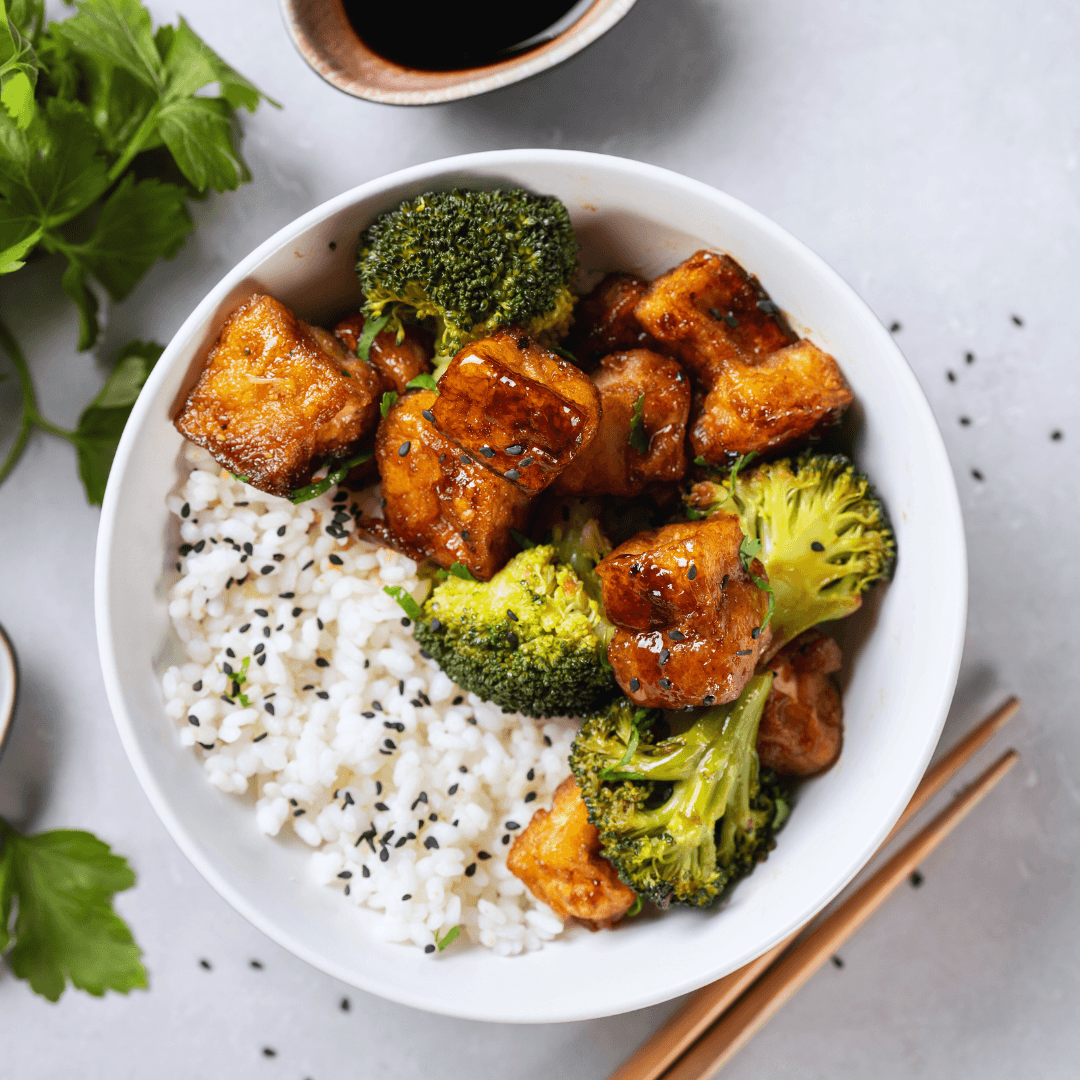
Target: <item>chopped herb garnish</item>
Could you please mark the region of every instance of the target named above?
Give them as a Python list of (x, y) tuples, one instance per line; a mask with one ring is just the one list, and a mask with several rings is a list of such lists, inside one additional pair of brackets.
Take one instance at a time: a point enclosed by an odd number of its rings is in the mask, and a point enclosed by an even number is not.
[(230, 472), (230, 474), (234, 480), (246, 484), (250, 482), (250, 476), (242, 475)]
[(640, 895), (637, 895), (633, 903), (626, 913), (626, 916), (631, 918), (636, 916), (641, 912), (643, 905)]
[(318, 497), (345, 479), (351, 469), (370, 460), (374, 454), (371, 449), (361, 451), (352, 457), (339, 462), (324, 478), (292, 492), (289, 497), (295, 505)]
[(563, 359), (573, 364), (577, 365), (578, 361), (573, 353), (559, 345), (554, 345), (549, 347), (551, 351)]
[(421, 614), (420, 604), (401, 586), (386, 586), (382, 587), (385, 594), (392, 596), (408, 617), (414, 620), (418, 620)]
[(645, 429), (643, 412), (645, 399), (645, 394), (643, 391), (634, 403), (628, 441), (632, 449), (641, 455), (648, 452), (651, 440)]
[(452, 927), (440, 938), (436, 931), (435, 938), (436, 946), (439, 952), (443, 951), (456, 940), (460, 933), (461, 925), (456, 925)]
[(534, 548), (536, 546), (527, 536), (515, 529), (510, 529), (511, 535), (520, 548), (527, 550)]
[(387, 314), (378, 318), (366, 318), (362, 332), (357, 344), (356, 353), (357, 357), (365, 362), (370, 362), (370, 350), (375, 338), (385, 327), (390, 320), (391, 315)]
[(429, 390), (438, 393), (437, 385), (437, 381), (433, 375), (429, 373), (423, 373), (416, 376), (407, 383), (406, 390)]
[(396, 403), (399, 395), (394, 391), (386, 391), (383, 395), (380, 404), (380, 411), (383, 418), (385, 419), (390, 411)]
[(455, 561), (449, 569), (449, 574), (464, 580), (473, 581), (477, 580), (468, 568), (463, 564)]

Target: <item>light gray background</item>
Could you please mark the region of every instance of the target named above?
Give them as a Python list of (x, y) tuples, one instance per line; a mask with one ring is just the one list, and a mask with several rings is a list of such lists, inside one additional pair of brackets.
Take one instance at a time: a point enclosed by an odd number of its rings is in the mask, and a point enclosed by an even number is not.
[[(412, 111), (342, 97), (306, 68), (288, 42), (273, 0), (182, 0), (185, 17), (228, 60), (286, 106), (244, 120), (253, 185), (194, 207), (199, 229), (172, 263), (159, 264), (111, 320), (96, 357), (75, 354), (75, 317), (59, 296), (59, 267), (46, 262), (3, 280), (0, 309), (31, 357), (47, 416), (70, 425), (103, 379), (104, 362), (133, 335), (166, 341), (213, 282), (276, 229), (337, 192), (398, 167), (460, 152), (517, 146), (572, 147), (640, 158), (712, 183), (776, 219), (837, 267), (895, 333), (934, 407), (954, 464), (969, 535), (971, 603), (966, 655), (943, 745), (953, 741), (1010, 690), (1026, 705), (994, 747), (1016, 744), (1024, 759), (987, 803), (927, 862), (922, 889), (904, 888), (842, 951), (844, 968), (826, 967), (726, 1071), (732, 1079), (1075, 1077), (1080, 1056), (1080, 827), (1080, 740), (1076, 731), (1078, 608), (1076, 446), (1080, 441), (1075, 310), (1080, 284), (1077, 150), (1080, 8), (1069, 2), (710, 0), (645, 0), (603, 41), (554, 72), (482, 99)], [(132, 859), (140, 884), (119, 901), (147, 955), (152, 991), (99, 1001), (71, 992), (53, 1007), (0, 968), (0, 1076), (24, 1078), (311, 1078), (601, 1078), (666, 1017), (672, 1005), (585, 1024), (500, 1028), (424, 1015), (345, 988), (270, 944), (221, 901), (181, 857), (140, 792), (112, 725), (97, 665), (92, 612), (92, 565), (98, 512), (86, 506), (67, 444), (38, 435), (0, 494), (0, 617), (20, 649), (25, 683), (16, 734), (0, 768), (0, 812), (37, 827), (90, 827)], [(15, 415), (11, 381), (0, 385), (0, 430), (9, 431)], [(150, 0), (158, 21), (175, 17), (174, 4)]]

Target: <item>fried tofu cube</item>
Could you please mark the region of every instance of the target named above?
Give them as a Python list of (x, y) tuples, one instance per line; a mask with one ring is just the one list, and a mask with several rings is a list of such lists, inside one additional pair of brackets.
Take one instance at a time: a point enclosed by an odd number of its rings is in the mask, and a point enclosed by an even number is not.
[(208, 450), (223, 468), (246, 478), (253, 487), (281, 497), (310, 482), (313, 473), (329, 457), (348, 457), (372, 434), (378, 421), (381, 384), (374, 370), (348, 354), (330, 333), (302, 322), (281, 303), (268, 295), (254, 296), (230, 315), (174, 424), (185, 437)]
[(695, 454), (712, 463), (723, 463), (733, 455), (772, 452), (801, 441), (837, 422), (853, 398), (836, 361), (810, 342), (802, 340), (772, 354), (753, 366), (732, 363), (717, 377), (690, 421), (690, 442)]
[(775, 674), (759, 727), (757, 745), (760, 763), (782, 776), (805, 777), (817, 774), (830, 767), (840, 755), (843, 735), (842, 697), (831, 676), (841, 668), (841, 651), (836, 641), (814, 628), (798, 636), (768, 661), (767, 665)]
[(602, 856), (599, 832), (588, 820), (587, 809), (572, 775), (562, 782), (556, 790), (551, 811), (537, 810), (526, 829), (516, 838), (508, 857), (507, 866), (526, 885), (530, 892), (562, 918), (576, 918), (595, 931), (613, 925), (625, 915), (636, 899), (636, 893), (620, 881), (612, 865)]
[(464, 564), (478, 579), (487, 580), (518, 550), (511, 531), (527, 528), (529, 495), (481, 466), (437, 430), (430, 417), (437, 395), (430, 390), (408, 393), (396, 403), (379, 426), (374, 447), (383, 489), (385, 522), (405, 549), (429, 557), (447, 570), (455, 561)]
[(714, 375), (734, 360), (749, 365), (798, 340), (759, 282), (728, 256), (702, 249), (673, 269), (655, 279), (634, 310), (641, 325), (676, 356), (700, 384), (710, 387)]
[(602, 560), (596, 568), (602, 582), (604, 610), (617, 629), (607, 651), (617, 681), (631, 701), (641, 706), (676, 709), (726, 703), (737, 699), (769, 646), (771, 629), (762, 626), (768, 610), (767, 596), (749, 577), (767, 578), (761, 562), (754, 558), (747, 572), (738, 553), (744, 538), (737, 515), (720, 513), (703, 520), (675, 523), (637, 534)]
[(729, 256), (701, 251), (654, 281), (634, 310), (642, 325), (687, 368), (697, 386), (690, 427), (691, 444), (695, 454), (720, 465), (734, 455), (775, 451), (802, 440), (836, 421), (853, 399), (836, 360), (807, 341), (798, 339), (759, 283)]
[[(638, 495), (652, 482), (678, 482), (686, 472), (685, 435), (691, 401), (690, 383), (677, 361), (645, 349), (606, 355), (592, 378), (600, 394), (602, 413), (597, 435), (556, 479), (551, 490), (560, 494), (587, 496), (608, 494), (627, 497)], [(631, 438), (636, 405), (643, 397), (640, 436), (646, 449), (640, 450)]]
[(510, 328), (460, 349), (438, 382), (439, 395), (432, 409), (438, 430), (485, 467), (532, 496), (546, 488), (594, 438), (601, 417), (600, 394), (587, 375), (522, 332)]
[(637, 319), (634, 309), (649, 287), (649, 281), (632, 274), (620, 272), (609, 274), (585, 296), (579, 301), (574, 313), (574, 323), (568, 346), (582, 364), (589, 368), (603, 357), (613, 353), (639, 349), (656, 349), (656, 343)]
[[(434, 352), (432, 335), (420, 327), (405, 326), (403, 340), (398, 344), (396, 332), (392, 330), (382, 330), (373, 338), (369, 351), (369, 360), (382, 377), (386, 388), (404, 394), (408, 383), (418, 375), (432, 372), (431, 359)], [(366, 320), (363, 314), (357, 313), (338, 323), (332, 331), (349, 353), (355, 357)]]

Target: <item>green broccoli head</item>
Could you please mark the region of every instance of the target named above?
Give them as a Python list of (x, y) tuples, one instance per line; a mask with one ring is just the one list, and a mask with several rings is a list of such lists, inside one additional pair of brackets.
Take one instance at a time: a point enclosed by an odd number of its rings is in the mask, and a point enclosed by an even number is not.
[(590, 598), (602, 607), (602, 584), (595, 570), (598, 563), (612, 551), (612, 546), (600, 523), (601, 505), (594, 500), (575, 500), (566, 506), (567, 519), (552, 526), (549, 541), (555, 549), (558, 561), (569, 566), (583, 583)]
[(788, 809), (774, 774), (760, 774), (755, 746), (758, 727), (773, 676), (768, 673), (753, 677), (738, 701), (706, 710), (689, 720), (676, 713), (680, 730), (662, 737), (657, 729), (666, 727), (659, 710), (638, 709), (624, 698), (585, 721), (572, 747), (570, 763), (593, 823), (600, 832), (602, 851), (628, 886), (663, 908), (672, 902), (705, 907), (714, 901), (727, 886), (749, 873), (774, 845), (773, 833)]
[(896, 558), (896, 541), (884, 508), (865, 477), (843, 456), (805, 453), (793, 461), (788, 459), (765, 463), (749, 471), (739, 471), (722, 482), (697, 483), (687, 497), (689, 512), (699, 517), (721, 510), (737, 513), (746, 536), (761, 542), (760, 558), (766, 569), (775, 600), (773, 646), (778, 648), (815, 624), (849, 615), (861, 605), (861, 595), (873, 582), (890, 577)]
[(568, 288), (578, 269), (576, 238), (565, 206), (555, 197), (534, 196), (520, 189), (482, 191), (458, 190), (420, 195), (381, 215), (360, 237), (357, 271), (366, 301), (364, 311), (375, 318), (387, 313), (402, 335), (402, 315), (435, 321), (437, 357), (446, 361), (467, 343), (490, 335), (503, 326), (519, 326), (535, 337), (559, 337), (568, 329), (574, 300)]
[(508, 710), (535, 717), (584, 715), (617, 690), (605, 650), (614, 630), (571, 566), (560, 561), (556, 548), (548, 543), (520, 552), (486, 583), (451, 576), (435, 587), (415, 624), (415, 636), (425, 650), (459, 686)]

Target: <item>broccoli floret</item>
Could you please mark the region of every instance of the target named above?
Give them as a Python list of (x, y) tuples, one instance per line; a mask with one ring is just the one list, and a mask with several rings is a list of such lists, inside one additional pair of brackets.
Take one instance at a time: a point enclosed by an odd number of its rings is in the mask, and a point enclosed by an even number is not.
[(737, 513), (746, 536), (762, 544), (758, 557), (765, 566), (775, 602), (772, 646), (779, 647), (818, 623), (851, 615), (861, 604), (862, 594), (873, 582), (891, 577), (896, 555), (896, 541), (885, 510), (866, 479), (844, 455), (805, 454), (794, 460), (778, 460), (730, 475), (725, 481), (697, 483), (686, 498), (691, 515), (700, 516), (722, 510)]
[(371, 317), (390, 316), (389, 324), (403, 334), (402, 317), (433, 320), (436, 333), (436, 363), (446, 363), (464, 344), (490, 335), (502, 327), (514, 325), (541, 339), (556, 340), (568, 330), (574, 299), (568, 287), (578, 268), (577, 243), (566, 207), (555, 197), (534, 196), (518, 188), (492, 191), (457, 190), (420, 195), (383, 214), (360, 236), (357, 271), (366, 301), (363, 311)]
[(573, 567), (579, 565), (588, 573), (594, 556), (607, 546), (593, 523), (585, 523), (579, 534), (588, 550), (576, 550), (569, 534), (560, 541), (565, 563), (555, 545), (545, 544), (520, 552), (486, 583), (450, 576), (434, 588), (415, 623), (415, 638), (457, 685), (508, 710), (535, 717), (584, 715), (618, 691), (607, 658), (607, 644), (615, 631)]
[[(737, 701), (700, 712), (682, 730), (659, 737), (665, 723), (659, 710), (638, 709), (624, 698), (585, 721), (572, 747), (570, 763), (593, 823), (600, 832), (602, 850), (627, 885), (662, 908), (673, 902), (703, 907), (713, 902), (727, 886), (749, 873), (774, 845), (773, 832), (787, 814), (787, 801), (774, 774), (759, 771), (755, 745), (758, 727), (773, 676), (768, 673), (753, 678)], [(679, 713), (672, 723), (688, 723)]]

